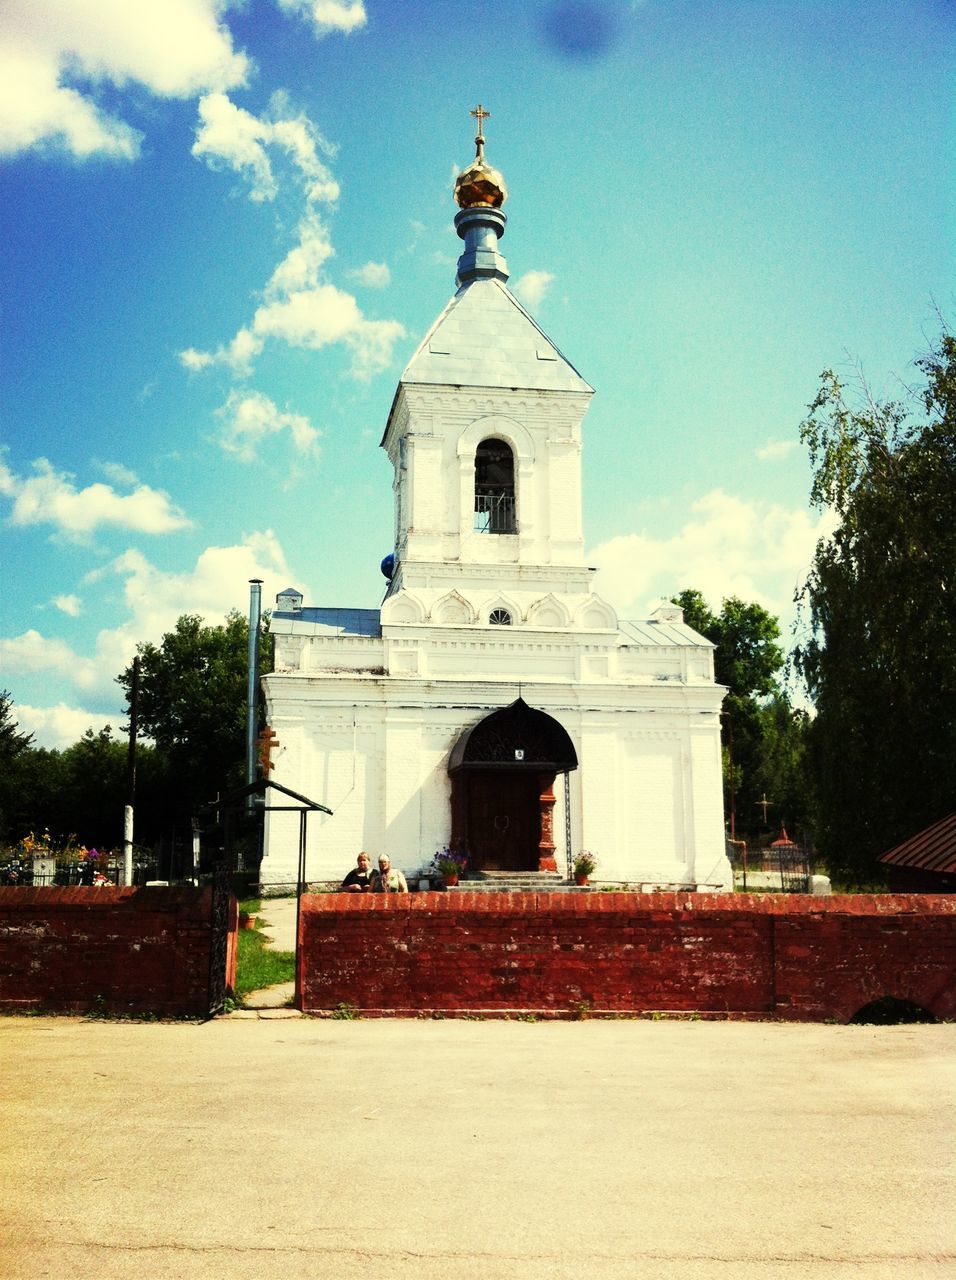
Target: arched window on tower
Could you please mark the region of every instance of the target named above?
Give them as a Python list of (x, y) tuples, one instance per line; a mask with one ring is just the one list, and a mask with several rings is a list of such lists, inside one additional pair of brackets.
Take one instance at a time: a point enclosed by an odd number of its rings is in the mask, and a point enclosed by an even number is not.
[(517, 532), (516, 516), (514, 455), (506, 442), (499, 439), (486, 439), (478, 445), (475, 457), (475, 503), (474, 528), (477, 533), (512, 534)]

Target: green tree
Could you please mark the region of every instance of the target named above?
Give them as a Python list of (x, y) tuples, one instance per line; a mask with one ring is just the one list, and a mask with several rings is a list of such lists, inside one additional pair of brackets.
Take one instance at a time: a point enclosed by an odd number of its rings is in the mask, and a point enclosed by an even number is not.
[(747, 603), (734, 596), (723, 600), (719, 614), (714, 612), (698, 590), (685, 590), (673, 599), (683, 608), (685, 622), (715, 645), (715, 679), (729, 689), (723, 704), (722, 733), (726, 813), (735, 812), (735, 834), (754, 838), (766, 831), (760, 799), (765, 794), (769, 800), (767, 820), (771, 827), (785, 820), (795, 831), (804, 828), (807, 814), (807, 799), (802, 765), (805, 718), (794, 712), (779, 681), (785, 661), (778, 620), (757, 603)]
[(13, 715), (13, 700), (9, 691), (1, 691), (0, 696), (0, 763), (5, 764), (28, 748), (33, 740), (33, 733), (19, 733), (19, 725)]
[[(197, 615), (183, 615), (159, 644), (144, 643), (137, 646), (141, 661), (138, 712), (138, 731), (152, 739), (166, 764), (167, 818), (186, 824), (199, 805), (244, 782), (248, 632), (248, 621), (235, 610), (220, 625), (207, 625)], [(132, 664), (117, 678), (130, 698), (132, 687)], [(262, 642), (260, 672), (267, 670), (266, 644)], [(263, 636), (267, 635), (268, 617), (263, 617)]]
[(759, 749), (755, 763), (752, 791), (769, 800), (766, 825), (763, 820), (763, 808), (759, 798), (756, 803), (760, 811), (760, 825), (765, 828), (769, 823), (775, 834), (783, 824), (791, 836), (803, 843), (812, 840), (815, 829), (815, 789), (809, 765), (808, 744), (811, 721), (807, 711), (792, 706), (785, 692), (771, 694), (758, 709), (759, 731)]
[(127, 745), (113, 738), (111, 726), (107, 725), (97, 732), (90, 727), (79, 741), (59, 754), (60, 792), (52, 815), (55, 825), (49, 830), (62, 829), (66, 834), (73, 833), (81, 844), (102, 849), (116, 849), (122, 846), (126, 784)]
[(945, 332), (932, 352), (916, 362), (924, 383), (899, 401), (878, 403), (863, 386), (852, 392), (828, 369), (800, 431), (815, 469), (811, 497), (816, 508), (830, 508), (838, 521), (834, 534), (818, 542), (813, 565), (799, 597), (809, 631), (793, 655), (817, 708), (810, 738), (819, 805), (819, 843), (834, 873), (861, 878), (871, 877), (878, 854), (956, 807), (956, 406), (956, 340)]
[(21, 733), (13, 712), (13, 698), (7, 690), (0, 693), (0, 838), (8, 840), (18, 838), (21, 832), (15, 830), (22, 787), (21, 773), (24, 757), (28, 754), (33, 740), (33, 735)]

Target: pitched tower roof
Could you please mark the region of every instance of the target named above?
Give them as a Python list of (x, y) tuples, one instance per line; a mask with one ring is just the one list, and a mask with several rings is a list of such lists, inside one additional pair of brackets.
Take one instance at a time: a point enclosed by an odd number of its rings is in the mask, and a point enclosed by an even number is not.
[(478, 277), (463, 283), (427, 334), (401, 375), (400, 383), (509, 388), (594, 393), (591, 388), (499, 279)]
[(457, 268), (457, 291), (422, 341), (400, 377), (400, 385), (409, 384), (465, 387), (498, 387), (593, 394), (593, 390), (507, 288), (508, 266), (498, 246), (508, 220), (500, 207), (508, 197), (504, 179), (484, 158), (483, 120), (489, 115), (480, 105), (472, 114), (478, 117), (475, 160), (458, 176), (454, 196), (461, 207), (455, 218), (456, 231), (465, 244)]

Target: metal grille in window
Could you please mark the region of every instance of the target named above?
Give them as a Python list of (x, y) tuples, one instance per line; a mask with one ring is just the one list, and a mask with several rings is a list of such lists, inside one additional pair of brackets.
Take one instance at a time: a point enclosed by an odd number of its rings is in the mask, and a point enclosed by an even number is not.
[(475, 503), (474, 528), (478, 533), (501, 534), (512, 534), (516, 532), (515, 477), (515, 465), (513, 452), (506, 441), (490, 437), (477, 445), (475, 456)]
[(489, 623), (492, 625), (506, 626), (512, 624), (512, 618), (509, 612), (504, 609), (497, 608), (492, 610), (489, 616)]
[(505, 534), (516, 533), (515, 504), (514, 494), (491, 489), (476, 489), (475, 502), (474, 528), (476, 532)]

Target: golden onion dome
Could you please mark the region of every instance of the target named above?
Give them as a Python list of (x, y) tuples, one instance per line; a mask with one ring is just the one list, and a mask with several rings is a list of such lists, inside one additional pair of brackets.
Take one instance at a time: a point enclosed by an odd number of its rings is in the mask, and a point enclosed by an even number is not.
[(481, 157), (477, 159), (457, 177), (454, 192), (455, 201), (462, 208), (481, 206), (499, 208), (507, 198), (507, 188), (503, 177), (500, 172), (490, 166)]
[(475, 138), (476, 158), (457, 178), (454, 191), (455, 200), (462, 209), (481, 206), (499, 208), (507, 198), (507, 188), (503, 177), (500, 172), (488, 165), (484, 158), (484, 139), (481, 123), (491, 114), (480, 105), (470, 113), (478, 119), (478, 131)]

